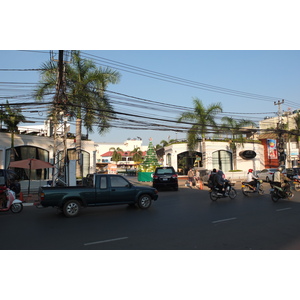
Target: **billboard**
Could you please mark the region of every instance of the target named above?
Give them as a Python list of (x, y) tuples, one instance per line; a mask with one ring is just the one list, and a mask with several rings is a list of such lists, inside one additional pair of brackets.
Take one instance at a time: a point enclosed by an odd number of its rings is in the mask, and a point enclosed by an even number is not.
[(267, 145), (268, 157), (270, 159), (278, 159), (277, 146), (276, 140), (272, 139), (268, 139), (267, 141)]

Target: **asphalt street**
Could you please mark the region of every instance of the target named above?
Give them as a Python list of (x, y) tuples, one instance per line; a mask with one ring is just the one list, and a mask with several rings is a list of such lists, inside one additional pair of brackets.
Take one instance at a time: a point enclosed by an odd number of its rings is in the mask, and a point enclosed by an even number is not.
[(203, 250), (262, 250), (285, 249), (300, 249), (300, 193), (296, 193), (293, 200), (282, 200), (273, 204), (266, 185), (266, 194), (262, 196), (244, 197), (237, 185), (238, 195), (236, 199), (222, 198), (214, 202), (210, 200), (208, 191), (181, 187), (178, 192), (174, 191), (160, 191), (158, 200), (154, 202), (148, 210), (142, 210), (125, 205), (90, 208), (83, 209), (77, 218), (66, 218), (54, 208), (38, 209), (32, 206), (25, 206), (21, 214), (0, 213), (1, 226), (7, 230), (1, 232), (0, 250)]

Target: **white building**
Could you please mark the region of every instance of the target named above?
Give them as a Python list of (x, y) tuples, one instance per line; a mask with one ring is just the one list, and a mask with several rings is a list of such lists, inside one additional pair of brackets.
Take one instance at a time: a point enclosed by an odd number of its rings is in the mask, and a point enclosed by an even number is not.
[[(103, 158), (102, 155), (110, 151), (111, 148), (115, 148), (115, 149), (119, 148), (123, 150), (123, 152), (127, 152), (129, 153), (135, 149), (136, 148), (140, 148), (140, 150), (144, 152), (148, 149), (148, 145), (142, 145), (143, 141), (141, 138), (128, 138), (127, 140), (122, 143), (95, 143), (96, 153), (96, 159), (97, 163), (106, 163), (111, 161), (107, 161), (107, 157)], [(102, 160), (104, 159), (105, 161)]]
[[(206, 169), (212, 170), (213, 168), (220, 169), (226, 172), (233, 169), (233, 155), (228, 142), (216, 141), (212, 141), (206, 140)], [(249, 169), (260, 170), (264, 168), (264, 145), (257, 143), (245, 143), (243, 146), (239, 145), (236, 152), (237, 154), (237, 170), (247, 170)], [(196, 157), (191, 157), (186, 143), (171, 144), (165, 148), (164, 165), (168, 166), (172, 166), (180, 173), (186, 173), (189, 168), (195, 165), (195, 161)], [(199, 143), (194, 156), (197, 154), (201, 161), (204, 155), (201, 151), (201, 143)], [(248, 158), (244, 155), (247, 150), (255, 153), (255, 157), (251, 158)], [(204, 165), (202, 161), (201, 166)]]
[[(54, 157), (54, 142), (53, 137), (48, 137), (32, 135), (16, 134), (14, 140), (15, 156), (20, 160), (30, 158), (35, 158), (53, 163)], [(84, 175), (95, 172), (96, 158), (96, 150), (95, 143), (92, 141), (82, 140), (83, 166), (83, 171)], [(3, 169), (8, 168), (10, 160), (11, 137), (11, 133), (0, 132), (0, 168)], [(75, 143), (73, 139), (66, 139), (66, 147), (68, 151), (69, 160), (77, 160), (75, 153)], [(31, 175), (31, 179), (47, 179), (51, 178), (51, 173), (45, 173), (45, 170), (32, 170)], [(63, 152), (63, 145), (61, 138), (57, 145), (57, 150)], [(24, 170), (21, 175), (22, 179), (28, 172), (28, 171)]]

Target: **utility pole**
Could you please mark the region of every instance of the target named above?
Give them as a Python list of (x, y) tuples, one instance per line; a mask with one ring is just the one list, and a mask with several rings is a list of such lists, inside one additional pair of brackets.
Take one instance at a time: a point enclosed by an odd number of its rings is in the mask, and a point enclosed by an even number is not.
[(54, 106), (53, 117), (54, 134), (53, 138), (54, 138), (53, 156), (54, 160), (53, 162), (54, 166), (53, 173), (53, 177), (52, 186), (55, 186), (56, 180), (58, 178), (59, 170), (58, 148), (57, 134), (58, 128), (58, 124), (59, 104), (60, 104), (62, 99), (61, 98), (62, 92), (61, 94), (63, 79), (62, 81), (63, 75), (63, 50), (59, 50), (58, 67), (57, 79), (56, 88), (56, 92), (53, 105)]
[(274, 105), (278, 105), (278, 121), (277, 125), (278, 137), (278, 143), (277, 147), (278, 155), (279, 166), (284, 165), (285, 165), (286, 155), (284, 151), (284, 147), (283, 128), (282, 115), (281, 104), (285, 103), (283, 98), (282, 100), (274, 101)]
[[(56, 87), (56, 94), (54, 100), (53, 123), (54, 131), (53, 129), (54, 145), (53, 149), (54, 153), (54, 165), (55, 167), (53, 171), (53, 186), (60, 175), (60, 181), (67, 185), (66, 175), (67, 171), (67, 142), (66, 144), (67, 136), (67, 124), (66, 109), (65, 105), (67, 101), (66, 92), (65, 64), (70, 62), (64, 59), (67, 54), (68, 57), (68, 53), (64, 53), (70, 51), (59, 50), (58, 60), (52, 59), (58, 62), (57, 82)], [(60, 145), (63, 144), (63, 151), (59, 152), (58, 145)], [(60, 138), (63, 139), (62, 143)]]

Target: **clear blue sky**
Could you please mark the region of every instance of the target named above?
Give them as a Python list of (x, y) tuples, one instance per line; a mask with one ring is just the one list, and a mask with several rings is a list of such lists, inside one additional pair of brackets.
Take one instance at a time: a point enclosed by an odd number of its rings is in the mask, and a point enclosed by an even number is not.
[[(299, 87), (300, 59), (300, 51), (218, 51), (174, 50), (144, 51), (124, 50), (102, 51), (98, 50), (88, 51), (83, 50), (83, 56), (94, 59), (98, 66), (108, 65), (113, 68), (120, 67), (121, 79), (119, 84), (109, 86), (107, 90), (127, 95), (162, 103), (193, 108), (192, 97), (199, 97), (207, 107), (210, 103), (222, 102), (224, 115), (230, 115), (239, 118), (250, 118), (256, 121), (266, 116), (273, 116), (268, 112), (276, 112), (279, 107), (274, 105), (272, 96), (279, 100), (285, 99), (286, 104), (282, 106), (283, 110), (300, 108), (300, 91)], [(108, 133), (102, 136), (95, 134), (90, 136), (97, 142), (122, 142), (127, 138), (141, 137), (146, 145), (152, 136), (154, 145), (169, 138), (185, 138), (186, 134), (169, 131), (127, 130), (120, 128), (112, 128)], [(0, 69), (38, 68), (50, 58), (49, 52), (7, 51), (1, 50), (0, 55)], [(181, 111), (161, 111), (160, 106), (155, 110), (144, 111), (146, 109), (136, 107), (133, 102), (130, 106), (113, 104), (116, 110), (137, 115), (148, 115), (155, 118), (170, 119), (176, 119)], [(39, 79), (39, 73), (34, 71), (0, 71), (0, 82), (37, 83)], [(182, 79), (213, 86), (211, 91), (189, 86), (165, 81), (165, 75), (175, 76)], [(29, 93), (30, 88), (23, 89), (16, 91), (17, 87), (13, 84), (10, 88), (2, 89), (1, 97)], [(143, 68), (142, 74), (153, 76), (145, 71), (153, 71), (164, 75), (164, 80), (133, 74), (131, 67)], [(41, 120), (45, 115), (31, 113), (29, 119)], [(9, 101), (22, 103), (22, 98)], [(268, 98), (258, 98), (254, 95), (268, 96)], [(245, 93), (251, 93), (250, 98), (244, 97)], [(103, 57), (112, 61), (102, 61)], [(218, 88), (222, 88), (221, 93), (217, 92)], [(111, 94), (112, 98), (116, 100), (115, 95)], [(117, 66), (116, 62), (123, 64)], [(6, 100), (1, 98), (2, 103)], [(225, 94), (229, 91), (231, 95)], [(25, 102), (31, 100), (26, 98)], [(236, 115), (230, 113), (241, 113)]]

